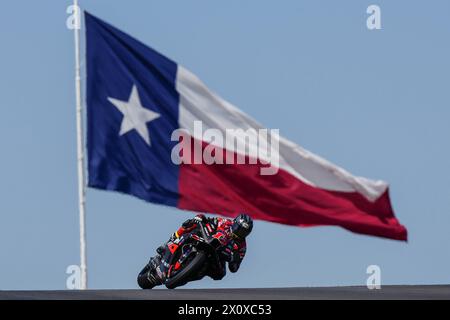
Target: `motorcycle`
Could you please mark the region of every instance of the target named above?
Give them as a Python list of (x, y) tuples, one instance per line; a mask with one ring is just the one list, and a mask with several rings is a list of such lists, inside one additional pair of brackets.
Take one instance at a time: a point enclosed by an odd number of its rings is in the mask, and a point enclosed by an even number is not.
[(212, 268), (219, 266), (220, 262), (219, 257), (218, 250), (221, 246), (220, 241), (212, 236), (208, 227), (203, 222), (199, 222), (197, 228), (190, 232), (182, 235), (174, 240), (167, 243), (160, 264), (153, 270), (144, 268), (138, 276), (138, 281), (141, 287), (146, 289), (150, 289), (155, 286), (154, 277), (151, 272), (156, 272), (159, 278), (163, 279), (163, 283), (169, 290), (183, 285), (188, 282), (202, 279), (208, 272)]

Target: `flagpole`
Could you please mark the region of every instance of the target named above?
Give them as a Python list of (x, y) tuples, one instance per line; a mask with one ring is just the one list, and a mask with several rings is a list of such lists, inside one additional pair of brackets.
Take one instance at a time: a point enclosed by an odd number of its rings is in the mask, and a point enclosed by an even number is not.
[(82, 111), (81, 81), (80, 72), (80, 43), (81, 13), (78, 6), (78, 0), (74, 0), (75, 26), (74, 31), (75, 53), (75, 78), (76, 100), (76, 113), (77, 135), (77, 157), (78, 179), (79, 216), (80, 238), (80, 260), (81, 282), (80, 289), (84, 290), (87, 289), (87, 264), (86, 243), (85, 194), (85, 182), (84, 159), (83, 136)]

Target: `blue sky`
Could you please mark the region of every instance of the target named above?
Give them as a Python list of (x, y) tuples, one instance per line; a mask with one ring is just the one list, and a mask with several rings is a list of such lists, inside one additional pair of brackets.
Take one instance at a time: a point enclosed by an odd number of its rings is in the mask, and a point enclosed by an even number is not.
[[(390, 182), (393, 205), (398, 218), (409, 230), (409, 243), (353, 234), (337, 227), (300, 228), (257, 222), (248, 243), (248, 253), (240, 271), (219, 282), (208, 280), (190, 284), (190, 288), (316, 286), (365, 284), (367, 266), (373, 264), (381, 266), (382, 284), (450, 283), (450, 277), (450, 172), (449, 168), (450, 102), (448, 86), (450, 78), (450, 3), (446, 1), (242, 1), (131, 1), (80, 0), (82, 7), (144, 42), (193, 71), (212, 89), (270, 128), (279, 128), (281, 134), (355, 174)], [(79, 264), (79, 245), (77, 197), (73, 35), (66, 27), (66, 8), (72, 2), (59, 0), (33, 1), (3, 1), (0, 12), (2, 117), (0, 128), (1, 155), (0, 160), (0, 289), (65, 289), (67, 265)], [(155, 250), (191, 213), (152, 204), (117, 193), (87, 190), (88, 267), (90, 288), (136, 288), (135, 276)], [(371, 3), (381, 6), (382, 30), (370, 31), (366, 28), (366, 9)]]

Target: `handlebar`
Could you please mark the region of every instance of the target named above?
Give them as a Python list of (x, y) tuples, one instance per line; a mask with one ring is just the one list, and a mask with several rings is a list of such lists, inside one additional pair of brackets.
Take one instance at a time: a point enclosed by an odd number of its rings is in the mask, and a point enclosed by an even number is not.
[(217, 239), (210, 236), (207, 236), (205, 232), (205, 227), (203, 222), (200, 222), (199, 224), (201, 232), (203, 237), (210, 245), (216, 249), (221, 245), (220, 241)]

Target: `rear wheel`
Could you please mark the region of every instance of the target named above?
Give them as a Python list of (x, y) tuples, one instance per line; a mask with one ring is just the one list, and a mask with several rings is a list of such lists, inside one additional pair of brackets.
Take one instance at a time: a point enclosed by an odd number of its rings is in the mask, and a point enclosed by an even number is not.
[(198, 272), (205, 262), (207, 258), (205, 252), (199, 251), (193, 259), (181, 270), (172, 277), (166, 280), (165, 284), (168, 289), (173, 289), (179, 286), (183, 285), (188, 282), (190, 278)]

